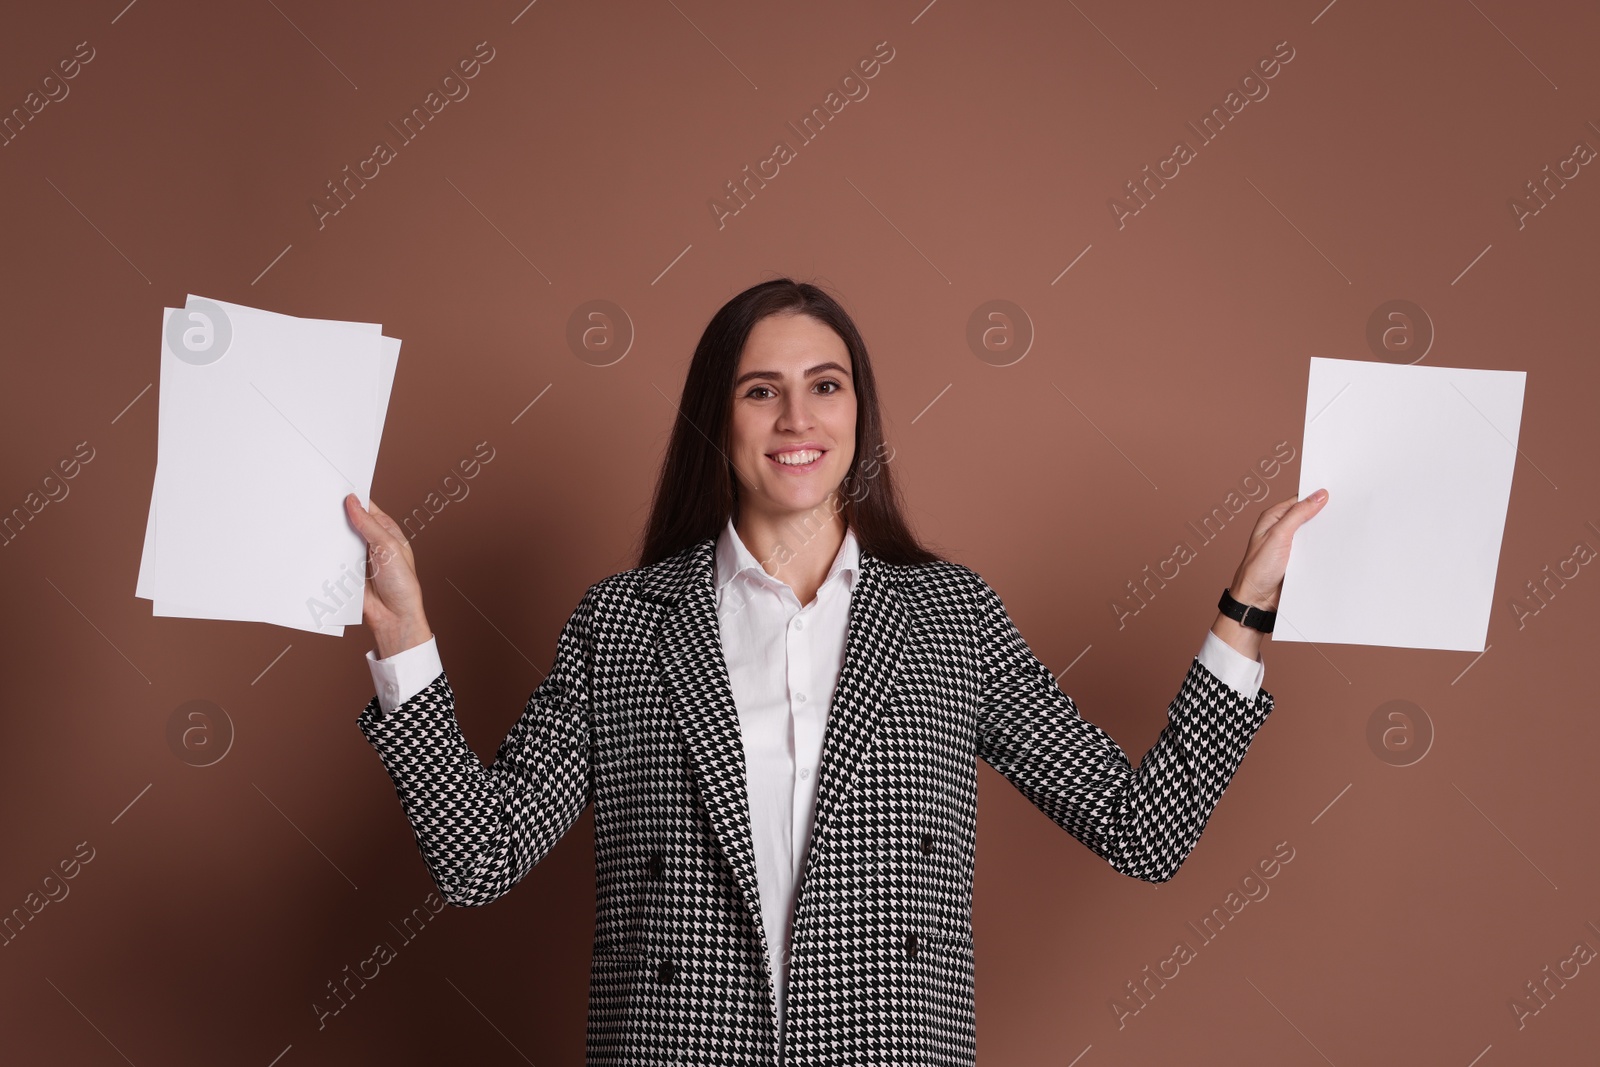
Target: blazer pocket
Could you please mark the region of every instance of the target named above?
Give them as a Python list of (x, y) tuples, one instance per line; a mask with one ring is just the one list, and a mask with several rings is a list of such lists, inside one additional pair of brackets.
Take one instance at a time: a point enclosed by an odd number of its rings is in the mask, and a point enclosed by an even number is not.
[(634, 1048), (640, 1036), (632, 1031), (638, 1024), (633, 1009), (640, 999), (640, 985), (649, 979), (649, 959), (641, 949), (612, 949), (595, 951), (592, 956), (589, 998), (589, 1015), (588, 1024), (590, 1041), (608, 1049)]
[(920, 934), (915, 964), (922, 1004), (922, 1029), (926, 1062), (930, 1064), (970, 1065), (977, 1054), (973, 997), (975, 978), (974, 942), (971, 934), (941, 933)]

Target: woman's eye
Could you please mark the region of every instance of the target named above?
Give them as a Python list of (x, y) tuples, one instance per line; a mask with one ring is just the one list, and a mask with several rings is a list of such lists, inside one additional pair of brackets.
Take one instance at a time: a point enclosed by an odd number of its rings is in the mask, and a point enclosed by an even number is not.
[[(758, 385), (753, 387), (744, 395), (750, 398), (763, 399), (766, 397), (758, 394), (773, 394), (771, 387), (764, 385)], [(828, 379), (817, 383), (817, 389), (826, 386), (831, 387), (824, 395), (832, 395), (842, 390), (842, 385), (834, 380)]]

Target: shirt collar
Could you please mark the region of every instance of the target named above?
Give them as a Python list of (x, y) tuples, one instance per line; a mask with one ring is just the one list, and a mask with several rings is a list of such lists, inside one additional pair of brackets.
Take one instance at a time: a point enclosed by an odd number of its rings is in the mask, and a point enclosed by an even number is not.
[[(736, 576), (748, 570), (754, 570), (753, 579), (771, 582), (781, 581), (769, 574), (743, 543), (730, 516), (718, 537), (715, 548), (715, 593), (720, 595), (725, 586)], [(859, 575), (861, 554), (859, 542), (853, 530), (847, 526), (843, 540), (824, 580), (824, 585), (840, 572), (848, 573), (851, 585)]]

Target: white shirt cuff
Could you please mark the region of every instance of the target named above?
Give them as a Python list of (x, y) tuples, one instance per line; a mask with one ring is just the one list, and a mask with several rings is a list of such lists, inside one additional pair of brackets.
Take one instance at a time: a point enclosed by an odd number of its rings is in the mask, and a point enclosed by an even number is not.
[(366, 654), (381, 710), (386, 716), (427, 687), (442, 671), (442, 665), (438, 654), (435, 634), (425, 642), (385, 659), (378, 659), (374, 650)]
[(1197, 657), (1201, 664), (1250, 702), (1255, 700), (1264, 678), (1264, 662), (1247, 657), (1208, 629)]

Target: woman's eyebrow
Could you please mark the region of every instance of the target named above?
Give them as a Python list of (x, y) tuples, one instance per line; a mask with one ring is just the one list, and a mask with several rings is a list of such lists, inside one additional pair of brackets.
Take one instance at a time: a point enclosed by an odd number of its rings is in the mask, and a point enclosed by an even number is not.
[[(849, 370), (836, 362), (831, 361), (808, 368), (803, 375), (808, 378), (829, 371), (843, 374), (848, 378)], [(780, 380), (782, 376), (779, 372), (768, 370), (756, 370), (747, 372), (736, 379), (735, 386), (741, 385), (748, 380), (761, 378), (776, 380)]]

